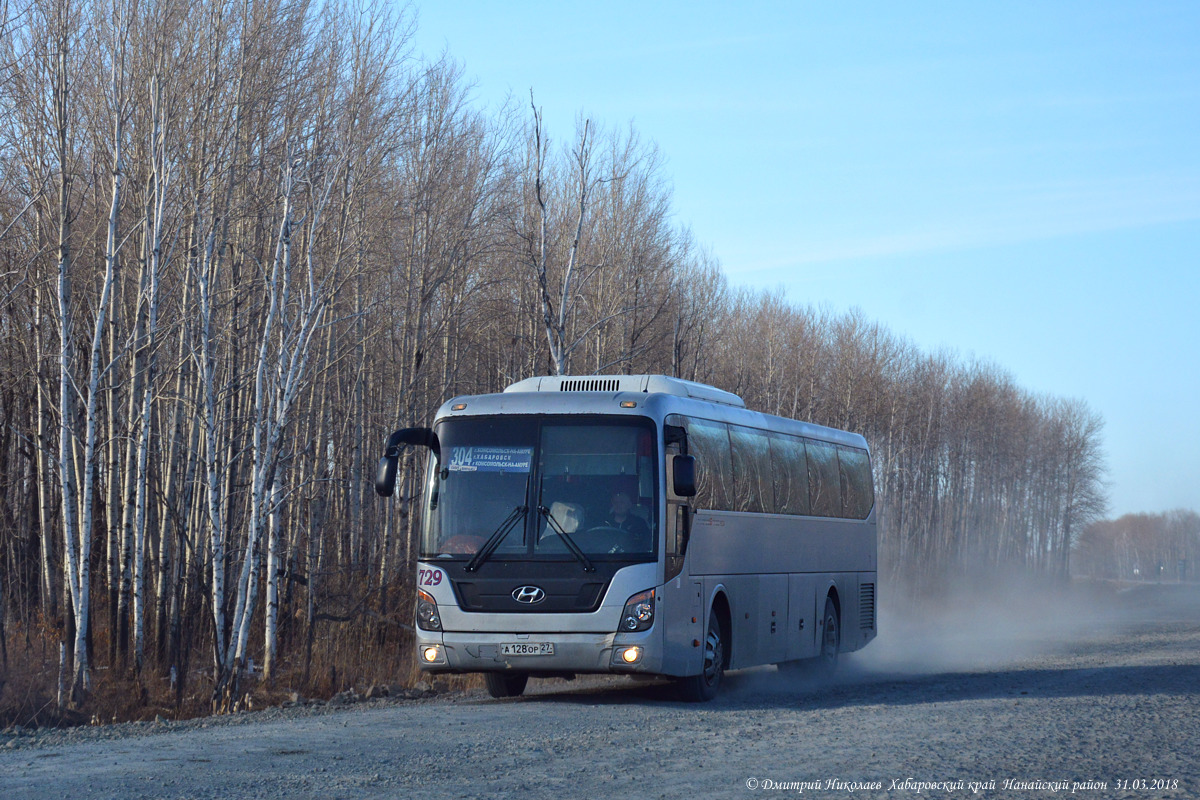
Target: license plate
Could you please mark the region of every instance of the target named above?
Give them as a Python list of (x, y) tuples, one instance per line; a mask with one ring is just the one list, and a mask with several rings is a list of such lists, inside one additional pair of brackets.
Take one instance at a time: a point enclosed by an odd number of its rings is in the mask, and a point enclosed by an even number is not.
[(505, 643), (501, 644), (501, 655), (519, 656), (542, 655), (554, 655), (554, 643), (550, 642), (520, 642), (516, 643)]

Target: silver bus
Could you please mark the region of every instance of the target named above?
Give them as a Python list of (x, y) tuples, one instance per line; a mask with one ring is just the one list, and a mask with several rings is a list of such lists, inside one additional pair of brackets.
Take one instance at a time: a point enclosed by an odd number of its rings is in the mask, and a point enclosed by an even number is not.
[(432, 427), (398, 430), (389, 438), (376, 481), (378, 494), (392, 495), (401, 446), (422, 446), (430, 449), (422, 498), (417, 573), (416, 638), (419, 666), (428, 672), (483, 673), (492, 697), (520, 696), (529, 677), (572, 677), (579, 672), (673, 677), (687, 700), (708, 700), (717, 693), (725, 670), (811, 660), (820, 670), (832, 670), (840, 653), (860, 649), (876, 635), (877, 544), (873, 486), (867, 443), (859, 435), (747, 410), (740, 397), (710, 386), (657, 375), (602, 376), (529, 378), (507, 387), (503, 393), (452, 398), (439, 409)]

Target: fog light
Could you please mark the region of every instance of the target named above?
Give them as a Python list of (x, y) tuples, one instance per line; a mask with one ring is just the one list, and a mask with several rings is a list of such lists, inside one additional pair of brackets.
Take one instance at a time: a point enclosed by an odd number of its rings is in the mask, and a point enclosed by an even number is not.
[(641, 647), (627, 647), (621, 652), (621, 657), (624, 662), (628, 664), (633, 664), (640, 660), (641, 654)]
[(424, 649), (422, 654), (424, 659), (427, 663), (432, 663), (438, 661), (440, 656), (440, 649), (436, 646), (429, 646)]

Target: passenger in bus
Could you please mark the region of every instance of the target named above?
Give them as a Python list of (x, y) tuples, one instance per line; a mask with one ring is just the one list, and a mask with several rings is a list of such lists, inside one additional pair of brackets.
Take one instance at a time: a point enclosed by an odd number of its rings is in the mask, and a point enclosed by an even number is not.
[[(576, 533), (581, 527), (584, 516), (584, 509), (579, 505), (574, 503), (554, 501), (549, 508), (549, 515), (562, 530), (569, 535)], [(558, 538), (558, 533), (548, 520), (539, 539), (545, 540), (551, 537)]]

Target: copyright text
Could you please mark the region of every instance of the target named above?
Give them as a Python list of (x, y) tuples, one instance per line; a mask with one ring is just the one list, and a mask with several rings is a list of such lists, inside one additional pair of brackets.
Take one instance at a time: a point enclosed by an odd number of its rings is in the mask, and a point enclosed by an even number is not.
[[(1070, 794), (1109, 789), (1109, 781), (1086, 780), (1082, 781), (1030, 779), (1013, 779), (969, 781), (965, 780), (928, 781), (911, 779), (891, 779), (887, 782), (835, 779), (792, 781), (761, 777), (750, 777), (745, 780), (745, 787), (752, 791), (778, 791), (802, 794), (806, 792), (844, 792), (850, 794), (862, 791), (880, 791), (913, 793), (918, 795), (965, 794), (978, 794), (984, 791), (1040, 791), (1052, 794)], [(1168, 785), (1161, 788), (1172, 788)]]

